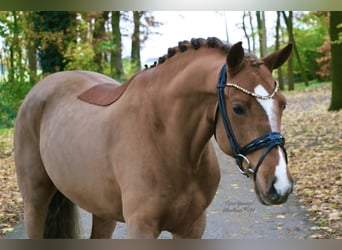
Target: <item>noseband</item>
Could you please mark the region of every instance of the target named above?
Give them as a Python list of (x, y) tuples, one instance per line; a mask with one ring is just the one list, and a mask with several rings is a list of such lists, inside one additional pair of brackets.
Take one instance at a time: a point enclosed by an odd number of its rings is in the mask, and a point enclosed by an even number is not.
[[(285, 139), (280, 133), (276, 132), (271, 132), (257, 138), (243, 147), (239, 145), (234, 135), (230, 121), (227, 112), (224, 95), (224, 87), (234, 87), (245, 93), (257, 98), (263, 99), (265, 100), (273, 98), (276, 93), (278, 89), (278, 84), (276, 83), (275, 89), (270, 95), (266, 96), (262, 96), (255, 93), (249, 91), (243, 88), (238, 85), (231, 83), (227, 83), (227, 65), (225, 64), (222, 68), (219, 76), (217, 96), (218, 100), (218, 106), (216, 110), (214, 123), (215, 129), (214, 135), (216, 139), (216, 128), (218, 112), (220, 112), (223, 121), (224, 127), (232, 149), (233, 155), (236, 161), (239, 168), (240, 172), (248, 177), (248, 174), (252, 174), (256, 179), (257, 172), (260, 166), (271, 149), (277, 146), (280, 146), (284, 152), (286, 161), (287, 163), (287, 155), (286, 151), (284, 147), (285, 143)], [(255, 168), (253, 168), (247, 156), (249, 154), (263, 148), (265, 148)], [(247, 169), (243, 169), (243, 161), (247, 162)]]

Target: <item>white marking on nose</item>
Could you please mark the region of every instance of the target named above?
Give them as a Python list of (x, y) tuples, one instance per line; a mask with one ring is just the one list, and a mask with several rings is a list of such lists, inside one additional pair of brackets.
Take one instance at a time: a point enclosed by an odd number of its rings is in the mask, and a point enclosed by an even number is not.
[(274, 187), (278, 194), (282, 196), (290, 190), (292, 185), (289, 180), (287, 174), (287, 167), (286, 160), (285, 160), (280, 148), (279, 146), (278, 148), (279, 158), (279, 162), (277, 166), (276, 167), (275, 173), (276, 181), (274, 184)]
[[(274, 187), (279, 195), (283, 195), (287, 192), (288, 192), (292, 185), (291, 184), (288, 178), (287, 173), (287, 167), (286, 160), (285, 160), (280, 147), (278, 146), (279, 161), (275, 171), (276, 182), (274, 183)], [(264, 100), (260, 99), (257, 98), (257, 100), (266, 112), (272, 132), (279, 132), (279, 124), (278, 124), (275, 112), (275, 104), (273, 99)], [(269, 94), (262, 85), (258, 85), (255, 89), (255, 93), (261, 95), (265, 96), (269, 95)]]

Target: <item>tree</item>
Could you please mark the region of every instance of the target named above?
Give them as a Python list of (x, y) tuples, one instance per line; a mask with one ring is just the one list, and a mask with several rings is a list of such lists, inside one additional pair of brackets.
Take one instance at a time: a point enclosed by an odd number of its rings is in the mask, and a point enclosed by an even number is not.
[[(289, 14), (287, 18), (285, 11), (282, 11), (283, 16), (285, 21), (288, 33), (289, 39), (289, 43), (293, 43), (294, 39), (293, 32), (293, 12), (289, 10)], [(294, 90), (294, 86), (293, 67), (293, 54), (292, 52), (287, 61), (288, 70), (287, 74), (288, 78), (288, 90)]]
[[(280, 50), (280, 35), (281, 23), (280, 25), (281, 17), (280, 19), (281, 14), (280, 11), (277, 11), (276, 31), (275, 44), (275, 49), (276, 51)], [(281, 90), (284, 90), (284, 83), (283, 78), (282, 67), (280, 67), (277, 69), (278, 75), (278, 80), (280, 87)]]
[(38, 54), (43, 74), (52, 73), (63, 70), (68, 62), (65, 59), (64, 54), (67, 48), (68, 44), (75, 39), (72, 31), (72, 26), (74, 25), (76, 18), (76, 13), (72, 12), (60, 11), (40, 11), (36, 13), (33, 21), (34, 25), (34, 30), (36, 34), (36, 45), (38, 48)]
[(341, 71), (342, 63), (342, 43), (341, 39), (342, 35), (342, 11), (330, 11), (330, 27), (329, 32), (330, 30), (331, 46), (331, 55), (332, 77), (332, 92), (331, 101), (329, 109), (331, 111), (338, 110), (342, 108), (342, 69)]
[[(288, 32), (289, 38), (289, 42), (293, 43), (293, 48), (298, 62), (301, 73), (301, 75), (306, 86), (310, 85), (308, 83), (307, 76), (306, 74), (300, 57), (298, 51), (294, 37), (293, 24), (293, 11), (289, 11), (289, 15), (287, 16), (285, 12), (286, 11), (282, 11), (283, 17), (285, 21)], [(293, 56), (291, 55), (288, 60), (288, 68), (289, 80), (288, 87), (289, 85), (289, 90), (294, 90), (293, 70)], [(289, 78), (291, 77), (292, 79)]]
[(115, 45), (111, 53), (111, 72), (113, 77), (117, 79), (121, 79), (123, 75), (123, 71), (122, 52), (122, 40), (120, 28), (120, 19), (121, 15), (120, 11), (112, 11), (111, 14), (112, 35), (112, 40), (114, 45)]
[[(249, 52), (253, 52), (255, 55), (256, 51), (256, 43), (255, 41), (256, 37), (255, 37), (256, 35), (253, 22), (253, 15), (251, 11), (245, 11), (243, 12), (242, 21), (242, 28), (247, 41), (248, 49)], [(249, 27), (247, 25), (246, 18), (248, 18), (248, 23)], [(248, 27), (250, 30), (248, 33)]]
[[(2, 39), (2, 54), (1, 58), (2, 62), (2, 67), (5, 67), (7, 69), (7, 73), (8, 74), (3, 74), (3, 78), (6, 75), (9, 82), (13, 82), (16, 81), (20, 82), (24, 81), (24, 74), (25, 68), (23, 64), (23, 55), (22, 44), (21, 44), (23, 37), (22, 33), (23, 29), (23, 23), (21, 18), (22, 12), (18, 11), (6, 11), (0, 13), (0, 35)], [(4, 68), (1, 69), (4, 71)]]
[(265, 22), (266, 24), (265, 17), (265, 12), (263, 11), (256, 11), (257, 23), (257, 27), (259, 39), (260, 55), (260, 57), (264, 57), (267, 53), (267, 40), (266, 31), (266, 27)]
[(133, 71), (137, 71), (140, 70), (141, 66), (140, 51), (140, 37), (141, 31), (140, 33), (141, 21), (141, 17), (143, 16), (144, 12), (142, 11), (133, 11), (133, 18), (134, 30), (132, 35), (131, 58), (131, 59)]
[(255, 39), (255, 34), (253, 22), (253, 17), (251, 11), (248, 11), (249, 19), (250, 26), (251, 30), (251, 35), (253, 47), (252, 46), (252, 51), (254, 54), (256, 50)]
[(1, 76), (0, 87), (0, 126), (12, 126), (15, 119), (16, 113), (21, 102), (29, 90), (32, 86), (25, 74), (28, 70), (27, 65), (27, 52), (25, 51), (27, 43), (27, 38), (26, 33), (27, 31), (25, 18), (27, 13), (20, 11), (4, 11), (0, 13), (0, 34), (1, 38), (0, 59)]
[(248, 14), (247, 15), (246, 11), (243, 12), (242, 23), (242, 28), (244, 32), (247, 42), (248, 47), (248, 51), (251, 52), (250, 36), (248, 35), (245, 22), (245, 19)]
[(323, 55), (319, 56), (321, 57), (316, 58), (316, 61), (319, 65), (319, 67), (316, 72), (317, 77), (319, 81), (328, 80), (326, 79), (331, 79), (331, 43), (330, 39), (326, 41), (325, 41), (323, 45), (316, 50)]
[[(330, 46), (328, 50), (325, 45), (330, 45), (330, 42), (328, 28), (328, 19), (327, 12), (315, 11), (316, 12), (304, 13), (297, 13), (296, 24), (294, 28), (294, 34), (296, 46), (301, 62), (308, 80), (319, 79), (319, 80), (328, 79), (326, 73), (330, 71), (326, 69), (320, 69), (325, 60), (328, 59), (330, 65), (330, 58), (322, 58), (326, 51), (330, 53)], [(301, 70), (298, 59), (294, 64), (294, 70), (297, 75), (301, 74)], [(321, 45), (326, 44), (323, 46)]]
[(153, 28), (157, 27), (162, 24), (161, 23), (156, 21), (152, 13), (153, 12), (141, 11), (133, 11), (133, 18), (134, 30), (132, 36), (132, 40), (131, 61), (132, 69), (134, 72), (140, 70), (141, 66), (140, 52), (141, 48), (146, 40), (147, 40), (150, 34), (154, 33), (155, 34), (159, 34), (155, 32), (153, 32)]
[(30, 82), (33, 86), (37, 81), (38, 80), (37, 73), (37, 52), (36, 54), (37, 49), (34, 36), (34, 31), (33, 33), (34, 27), (33, 23), (34, 17), (34, 12), (25, 12), (23, 16), (25, 24), (24, 29), (25, 27), (24, 33), (26, 42), (26, 46), (28, 65), (28, 71)]
[(103, 11), (98, 13), (98, 15), (95, 19), (95, 21), (93, 33), (93, 44), (95, 52), (95, 56), (94, 59), (95, 63), (98, 67), (97, 72), (99, 72), (103, 73), (104, 71), (104, 65), (105, 57), (103, 51), (102, 45), (103, 43), (106, 39), (106, 34), (105, 23), (108, 21), (109, 17), (109, 11)]
[[(318, 79), (319, 81), (330, 80), (329, 74), (331, 70), (327, 67), (330, 63), (330, 58), (328, 54), (330, 53), (330, 45), (328, 19), (328, 12), (324, 11), (315, 11), (307, 13), (296, 13), (296, 24), (294, 28), (294, 34), (296, 41), (296, 47), (308, 80)], [(301, 69), (298, 61), (295, 61), (294, 68), (295, 75), (301, 75)]]

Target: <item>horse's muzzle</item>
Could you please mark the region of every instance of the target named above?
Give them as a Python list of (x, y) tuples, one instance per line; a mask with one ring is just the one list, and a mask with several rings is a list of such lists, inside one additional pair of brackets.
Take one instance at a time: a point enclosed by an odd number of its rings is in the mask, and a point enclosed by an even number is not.
[(285, 203), (287, 200), (289, 195), (292, 193), (293, 189), (293, 181), (291, 180), (289, 184), (286, 188), (282, 188), (281, 190), (277, 189), (275, 184), (276, 182), (276, 178), (266, 190), (266, 192), (262, 192), (260, 187), (256, 180), (255, 187), (255, 189), (260, 202), (265, 205), (275, 205)]

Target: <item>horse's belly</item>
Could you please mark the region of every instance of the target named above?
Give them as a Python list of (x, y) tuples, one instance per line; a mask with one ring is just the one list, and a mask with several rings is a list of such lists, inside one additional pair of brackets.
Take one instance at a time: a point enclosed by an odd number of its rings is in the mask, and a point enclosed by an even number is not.
[(52, 116), (42, 123), (40, 144), (43, 163), (49, 176), (57, 188), (72, 201), (84, 209), (99, 216), (106, 217), (110, 217), (117, 220), (122, 220), (121, 196), (114, 172), (114, 166), (111, 160), (111, 156), (108, 150), (111, 146), (108, 139), (106, 124), (103, 122), (95, 122), (102, 117), (93, 113), (77, 113), (74, 107), (69, 107), (70, 110), (66, 109), (55, 109)]

